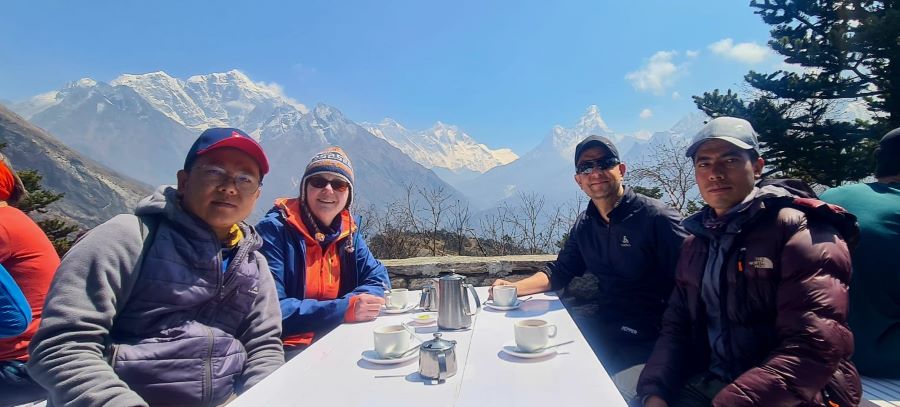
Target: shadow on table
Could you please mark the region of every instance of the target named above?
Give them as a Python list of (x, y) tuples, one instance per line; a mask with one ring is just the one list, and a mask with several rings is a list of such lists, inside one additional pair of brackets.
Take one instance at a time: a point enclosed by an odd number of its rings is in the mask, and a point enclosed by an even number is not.
[(446, 383), (446, 381), (440, 382), (436, 380), (432, 379), (424, 378), (417, 371), (408, 374), (388, 375), (377, 375), (373, 377), (379, 379), (402, 378), (407, 382), (414, 383), (421, 383), (426, 386), (437, 385)]
[(513, 363), (526, 364), (530, 364), (541, 363), (547, 361), (556, 357), (560, 354), (567, 354), (567, 352), (554, 352), (542, 357), (534, 358), (522, 358), (510, 355), (503, 351), (499, 351), (497, 354), (498, 358), (505, 361)]
[(378, 364), (367, 361), (361, 358), (357, 361), (357, 366), (364, 369), (377, 371), (394, 369), (400, 367), (418, 363), (418, 357), (403, 362), (391, 364)]
[(552, 311), (563, 309), (564, 305), (559, 300), (532, 299), (522, 303), (520, 307), (514, 310), (504, 311), (487, 308), (484, 309), (485, 312), (500, 313), (505, 313), (505, 316), (511, 318), (528, 318), (540, 316)]

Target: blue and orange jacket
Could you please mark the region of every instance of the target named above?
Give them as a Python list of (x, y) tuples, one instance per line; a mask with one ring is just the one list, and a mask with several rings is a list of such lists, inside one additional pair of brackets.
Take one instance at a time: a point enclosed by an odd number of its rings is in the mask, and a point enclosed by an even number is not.
[[(344, 322), (354, 322), (352, 310), (357, 294), (366, 293), (379, 296), (384, 296), (384, 287), (391, 285), (386, 269), (371, 253), (357, 230), (348, 210), (341, 212), (341, 232), (337, 239), (323, 249), (307, 229), (301, 217), (300, 199), (277, 199), (275, 205), (255, 227), (264, 240), (260, 250), (266, 257), (274, 277), (282, 314), (284, 346), (309, 345), (312, 341)], [(348, 251), (347, 247), (352, 238), (353, 251)]]

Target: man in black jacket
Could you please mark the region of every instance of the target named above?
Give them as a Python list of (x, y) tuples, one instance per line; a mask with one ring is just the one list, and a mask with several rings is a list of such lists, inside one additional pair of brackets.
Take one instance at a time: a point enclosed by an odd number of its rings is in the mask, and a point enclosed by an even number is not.
[(598, 277), (600, 313), (596, 319), (577, 321), (581, 330), (626, 400), (634, 396), (637, 379), (658, 335), (661, 317), (673, 286), (675, 268), (681, 244), (687, 233), (680, 225), (681, 218), (678, 212), (659, 201), (636, 193), (622, 184), (626, 169), (613, 143), (605, 137), (592, 135), (580, 142), (575, 149), (576, 182), (590, 199), (587, 208), (578, 216), (556, 261), (548, 263), (542, 271), (515, 283), (499, 279), (493, 285), (515, 285), (519, 296), (563, 288), (575, 277), (590, 271)]

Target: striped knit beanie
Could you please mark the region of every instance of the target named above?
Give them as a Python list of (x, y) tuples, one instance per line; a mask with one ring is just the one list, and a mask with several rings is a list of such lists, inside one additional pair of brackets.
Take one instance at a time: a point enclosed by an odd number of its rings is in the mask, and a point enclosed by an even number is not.
[(353, 185), (354, 179), (352, 165), (349, 158), (341, 148), (336, 146), (331, 146), (313, 156), (306, 168), (301, 183), (301, 200), (306, 203), (306, 188), (309, 177), (319, 174), (326, 173), (332, 174), (341, 178), (350, 184), (348, 200), (345, 209), (349, 208), (351, 204), (353, 196)]

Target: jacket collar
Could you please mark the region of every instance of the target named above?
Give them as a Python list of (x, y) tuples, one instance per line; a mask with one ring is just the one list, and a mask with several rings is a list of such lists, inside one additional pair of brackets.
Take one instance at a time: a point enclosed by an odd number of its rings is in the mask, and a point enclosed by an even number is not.
[[(302, 219), (301, 206), (301, 200), (298, 198), (278, 198), (275, 202), (275, 208), (279, 211), (287, 224), (297, 231), (307, 240), (311, 242), (317, 242), (308, 229)], [(333, 242), (337, 242), (348, 237), (352, 233), (356, 231), (356, 225), (351, 223), (349, 210), (344, 209), (340, 214), (341, 218), (341, 232)]]
[[(608, 215), (610, 223), (619, 223), (629, 216), (636, 212), (638, 209), (634, 204), (636, 197), (636, 195), (631, 188), (626, 186), (623, 195), (616, 205)], [(587, 217), (599, 220), (603, 219), (599, 212), (599, 210), (594, 204), (592, 200), (588, 200), (588, 205), (585, 211)]]
[[(153, 194), (141, 200), (138, 204), (134, 212), (136, 216), (151, 216), (163, 218), (171, 224), (175, 226), (179, 233), (185, 234), (191, 239), (203, 241), (203, 240), (218, 241), (217, 237), (210, 227), (202, 220), (196, 216), (185, 211), (180, 202), (177, 189), (173, 186), (163, 186), (159, 187)], [(242, 246), (246, 244), (251, 245), (251, 250), (256, 250), (262, 246), (262, 240), (253, 227), (241, 220), (237, 225), (243, 237), (237, 245)]]

